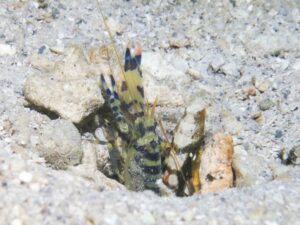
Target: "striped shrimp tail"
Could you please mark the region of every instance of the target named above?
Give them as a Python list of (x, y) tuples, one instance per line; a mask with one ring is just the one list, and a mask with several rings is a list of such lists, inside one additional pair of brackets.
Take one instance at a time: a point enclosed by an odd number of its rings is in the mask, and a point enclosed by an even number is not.
[(126, 161), (125, 166), (128, 172), (128, 180), (125, 179), (125, 184), (128, 188), (132, 190), (141, 191), (147, 189), (153, 190), (153, 191), (158, 193), (159, 189), (156, 183), (161, 177), (161, 158), (159, 149), (160, 145), (160, 140), (156, 133), (156, 123), (153, 118), (146, 116), (137, 118), (134, 125), (134, 131), (137, 136), (137, 138), (134, 145), (131, 145), (129, 152), (128, 157)]
[(125, 54), (125, 64), (124, 62), (125, 79), (121, 85), (121, 92), (122, 98), (128, 111), (132, 114), (139, 115), (143, 115), (144, 107), (145, 103), (144, 98), (144, 91), (142, 81), (142, 72), (140, 68), (141, 60), (141, 48), (136, 48), (134, 56), (132, 56), (129, 48), (127, 48)]

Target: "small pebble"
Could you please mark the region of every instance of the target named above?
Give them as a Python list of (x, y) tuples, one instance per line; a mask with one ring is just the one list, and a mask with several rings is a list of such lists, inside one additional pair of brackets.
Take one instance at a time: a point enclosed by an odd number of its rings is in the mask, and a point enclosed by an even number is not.
[(186, 74), (190, 75), (193, 79), (202, 80), (203, 80), (203, 78), (199, 71), (192, 69), (189, 68), (186, 72)]
[(64, 55), (65, 50), (64, 46), (52, 46), (54, 47), (50, 47), (50, 51), (56, 54), (62, 55), (63, 53)]
[(259, 105), (260, 110), (265, 111), (265, 110), (269, 110), (273, 105), (273, 102), (269, 99), (265, 99), (261, 101), (260, 101), (258, 105)]
[(38, 51), (38, 54), (43, 54), (46, 49), (46, 46), (44, 45), (40, 47)]
[(256, 89), (253, 87), (251, 87), (247, 89), (246, 92), (248, 96), (256, 96)]
[(15, 46), (13, 46), (6, 44), (0, 44), (0, 56), (12, 56), (16, 54), (16, 50)]
[(247, 92), (246, 92), (243, 90), (239, 90), (235, 92), (237, 93), (236, 94), (238, 99), (244, 101), (248, 99)]
[(261, 112), (259, 112), (254, 114), (250, 117), (257, 122), (259, 124), (261, 124), (264, 120), (263, 116), (262, 116)]
[(266, 91), (269, 87), (268, 83), (264, 82), (260, 84), (257, 86), (257, 89), (262, 93)]
[(255, 120), (257, 119), (262, 115), (261, 112), (256, 112), (258, 113), (255, 113), (250, 117)]
[(31, 173), (24, 171), (20, 173), (19, 176), (20, 181), (25, 182), (23, 183), (28, 183), (32, 181), (32, 177), (33, 177)]
[(51, 12), (53, 19), (55, 19), (59, 18), (60, 13), (59, 10), (59, 9), (53, 7), (51, 11)]
[(283, 136), (283, 132), (280, 130), (276, 130), (275, 134), (275, 138), (281, 138)]
[(170, 40), (169, 43), (170, 47), (174, 48), (178, 48), (189, 47), (191, 46), (191, 44), (189, 40), (190, 39), (184, 38), (174, 38)]

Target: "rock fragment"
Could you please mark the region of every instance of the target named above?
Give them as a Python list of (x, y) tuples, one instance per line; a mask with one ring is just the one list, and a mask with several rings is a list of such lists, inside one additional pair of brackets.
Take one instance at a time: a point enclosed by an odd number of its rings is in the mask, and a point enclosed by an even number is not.
[(79, 164), (83, 155), (81, 147), (81, 137), (79, 132), (75, 126), (69, 121), (61, 119), (56, 119), (58, 120), (53, 120), (46, 124), (41, 128), (41, 132), (39, 138), (36, 148), (40, 156), (45, 158), (46, 162), (53, 168), (58, 169), (65, 169), (69, 166)]
[(235, 186), (240, 187), (250, 186), (253, 185), (260, 184), (273, 179), (273, 175), (272, 172), (269, 167), (265, 163), (265, 159), (259, 156), (248, 153), (245, 148), (241, 145), (238, 145), (234, 147), (234, 150), (233, 161), (232, 165), (235, 172)]
[(97, 110), (104, 102), (104, 100), (101, 95), (100, 89), (94, 79), (81, 79), (68, 81), (54, 77), (44, 76), (41, 74), (35, 74), (28, 77), (24, 86), (24, 94), (26, 98), (30, 103), (32, 105), (38, 108), (42, 108), (48, 112), (53, 112), (61, 116), (62, 118), (70, 120), (78, 125), (84, 119)]
[(29, 75), (25, 82), (23, 90), (26, 99), (32, 106), (48, 113), (55, 113), (61, 116), (62, 118), (70, 120), (78, 125), (86, 118), (97, 110), (104, 102), (98, 84), (97, 76), (102, 72), (101, 64), (89, 64), (85, 57), (82, 49), (75, 45), (66, 52), (67, 55), (62, 62), (54, 63), (48, 61), (39, 56), (32, 57), (32, 64), (41, 72)]
[(214, 144), (207, 146), (202, 154), (201, 161), (200, 169), (201, 187), (201, 193), (205, 193), (222, 191), (233, 186), (233, 173), (232, 164), (233, 148), (233, 144), (232, 137), (228, 135), (222, 134), (214, 134)]
[(205, 114), (206, 112), (204, 103), (196, 99), (187, 107), (186, 114), (180, 122), (178, 129), (174, 136), (174, 141), (177, 145), (180, 148), (184, 148), (193, 143), (195, 143), (200, 140), (203, 134), (204, 130), (204, 124), (203, 117), (200, 116), (203, 115), (205, 119)]
[(98, 189), (102, 191), (104, 190), (108, 191), (109, 190), (125, 190), (125, 187), (121, 184), (116, 181), (105, 176), (104, 174), (97, 170), (97, 162), (96, 145), (88, 141), (84, 140), (82, 144), (83, 153), (82, 164), (75, 167), (70, 167), (69, 169), (75, 174), (88, 179), (92, 179), (94, 181), (97, 188)]

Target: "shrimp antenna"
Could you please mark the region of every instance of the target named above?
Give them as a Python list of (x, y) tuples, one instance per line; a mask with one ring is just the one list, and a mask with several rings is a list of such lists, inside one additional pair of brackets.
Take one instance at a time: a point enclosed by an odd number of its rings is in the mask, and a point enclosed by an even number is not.
[(125, 76), (125, 72), (123, 67), (122, 64), (121, 60), (120, 55), (115, 45), (115, 42), (113, 36), (107, 23), (105, 17), (103, 13), (100, 5), (99, 0), (97, 0), (97, 7), (103, 21), (103, 23), (109, 35), (110, 41), (111, 39), (113, 49), (115, 54), (117, 58), (118, 64), (120, 68), (125, 81), (126, 81)]

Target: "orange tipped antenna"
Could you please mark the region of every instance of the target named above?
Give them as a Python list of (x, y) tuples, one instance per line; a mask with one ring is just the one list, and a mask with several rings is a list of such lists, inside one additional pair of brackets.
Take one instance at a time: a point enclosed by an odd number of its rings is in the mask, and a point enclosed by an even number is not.
[(136, 47), (134, 52), (135, 56), (143, 54), (142, 53), (142, 49), (140, 45), (136, 45), (138, 46)]

